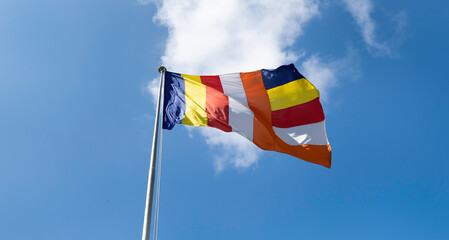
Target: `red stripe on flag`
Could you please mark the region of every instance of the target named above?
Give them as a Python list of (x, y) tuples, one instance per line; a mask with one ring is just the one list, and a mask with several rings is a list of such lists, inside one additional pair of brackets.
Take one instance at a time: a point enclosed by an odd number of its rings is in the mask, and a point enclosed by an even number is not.
[(201, 76), (201, 80), (204, 85), (211, 87), (217, 90), (218, 91), (223, 93), (223, 90), (221, 82), (219, 76)]
[(315, 123), (323, 121), (325, 118), (323, 110), (318, 97), (313, 100), (299, 105), (293, 106), (288, 108), (275, 111), (272, 112), (272, 116), (273, 126), (283, 128), (288, 128), (302, 125)]
[(223, 131), (227, 132), (231, 132), (232, 128), (229, 124), (229, 101), (228, 97), (223, 92), (223, 90), (219, 76), (201, 76), (201, 80), (204, 85), (206, 85), (206, 110), (208, 121), (208, 126), (217, 128)]

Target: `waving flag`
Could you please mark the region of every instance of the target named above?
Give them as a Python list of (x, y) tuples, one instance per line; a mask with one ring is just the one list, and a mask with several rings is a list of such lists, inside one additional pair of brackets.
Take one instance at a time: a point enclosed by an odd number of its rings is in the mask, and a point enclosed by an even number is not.
[(264, 69), (252, 72), (247, 72), (210, 76), (198, 76), (167, 72), (165, 74), (164, 105), (163, 129), (172, 129), (175, 124), (184, 124), (194, 126), (205, 126), (214, 127), (226, 132), (235, 132), (245, 137), (262, 149), (285, 153), (313, 163), (327, 167), (331, 167), (331, 149), (325, 131), (325, 118), (322, 107), (319, 101), (319, 91), (305, 78), (298, 71), (292, 63), (273, 70)]

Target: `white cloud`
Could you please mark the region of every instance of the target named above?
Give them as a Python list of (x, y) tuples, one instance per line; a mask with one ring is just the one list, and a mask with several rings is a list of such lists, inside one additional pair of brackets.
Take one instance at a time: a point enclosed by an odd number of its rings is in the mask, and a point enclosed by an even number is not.
[(257, 164), (259, 156), (262, 151), (251, 142), (236, 133), (224, 133), (221, 131), (214, 128), (200, 128), (200, 132), (206, 139), (206, 143), (217, 150), (219, 152), (214, 155), (214, 167), (216, 172), (219, 172), (223, 170), (228, 166), (232, 166), (238, 169), (245, 169), (255, 164)]
[[(371, 15), (373, 8), (371, 0), (342, 0), (346, 5), (347, 10), (349, 11), (359, 27), (360, 27), (361, 34), (363, 39), (368, 46), (369, 51), (374, 55), (383, 56), (393, 56), (395, 51), (395, 47), (400, 44), (402, 40), (402, 34), (406, 25), (406, 17), (405, 12), (400, 12), (393, 20), (397, 25), (396, 29), (396, 33), (391, 40), (381, 42), (376, 39), (376, 24), (372, 18)], [(397, 36), (400, 34), (401, 36)]]
[[(274, 68), (280, 65), (294, 62), (304, 55), (304, 52), (297, 54), (288, 50), (298, 36), (302, 35), (304, 26), (313, 18), (319, 16), (319, 0), (249, 0), (245, 1), (231, 0), (224, 1), (216, 0), (164, 0), (158, 3), (158, 10), (155, 20), (168, 28), (169, 35), (167, 40), (166, 51), (162, 59), (164, 65), (170, 70), (183, 73), (200, 75), (209, 74), (217, 74), (257, 70), (261, 68)], [(234, 133), (224, 133), (218, 130), (210, 128), (194, 128), (204, 136), (208, 145), (218, 151), (219, 155), (214, 156), (214, 166), (217, 173), (230, 166), (239, 169), (246, 169), (252, 166), (256, 166), (261, 152), (252, 142)], [(327, 92), (330, 86), (335, 86), (337, 81), (335, 72), (336, 66), (322, 60), (318, 55), (314, 55), (303, 63), (307, 73), (317, 78), (315, 82)], [(150, 83), (148, 88), (152, 93), (155, 83)]]
[(175, 69), (179, 72), (202, 74), (210, 74), (249, 71), (264, 68), (273, 68), (296, 60), (297, 56), (293, 53), (286, 50), (302, 32), (303, 27), (309, 20), (318, 15), (318, 1), (314, 0), (250, 0), (246, 1), (230, 0), (225, 1), (201, 0), (165, 0), (159, 9), (156, 18), (160, 23), (168, 27), (169, 35), (165, 54), (162, 58), (163, 62), (168, 69)]

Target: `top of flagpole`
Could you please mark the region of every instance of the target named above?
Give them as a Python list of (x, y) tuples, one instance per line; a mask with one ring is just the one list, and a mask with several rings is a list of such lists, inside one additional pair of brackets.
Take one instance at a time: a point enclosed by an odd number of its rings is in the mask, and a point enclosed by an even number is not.
[(161, 73), (166, 71), (167, 70), (164, 66), (160, 66), (158, 69), (159, 72)]

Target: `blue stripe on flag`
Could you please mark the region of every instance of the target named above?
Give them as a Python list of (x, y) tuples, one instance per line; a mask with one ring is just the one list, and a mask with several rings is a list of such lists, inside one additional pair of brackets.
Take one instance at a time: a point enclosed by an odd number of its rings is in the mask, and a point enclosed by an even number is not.
[(185, 83), (183, 78), (179, 73), (166, 72), (165, 75), (164, 103), (163, 126), (164, 129), (172, 129), (175, 124), (181, 124), (184, 117), (185, 112), (186, 108), (185, 93)]
[(265, 87), (266, 90), (280, 86), (285, 84), (299, 79), (304, 78), (298, 71), (293, 64), (288, 64), (290, 65), (285, 65), (281, 66), (276, 69), (272, 70), (264, 69), (261, 70), (263, 80)]

